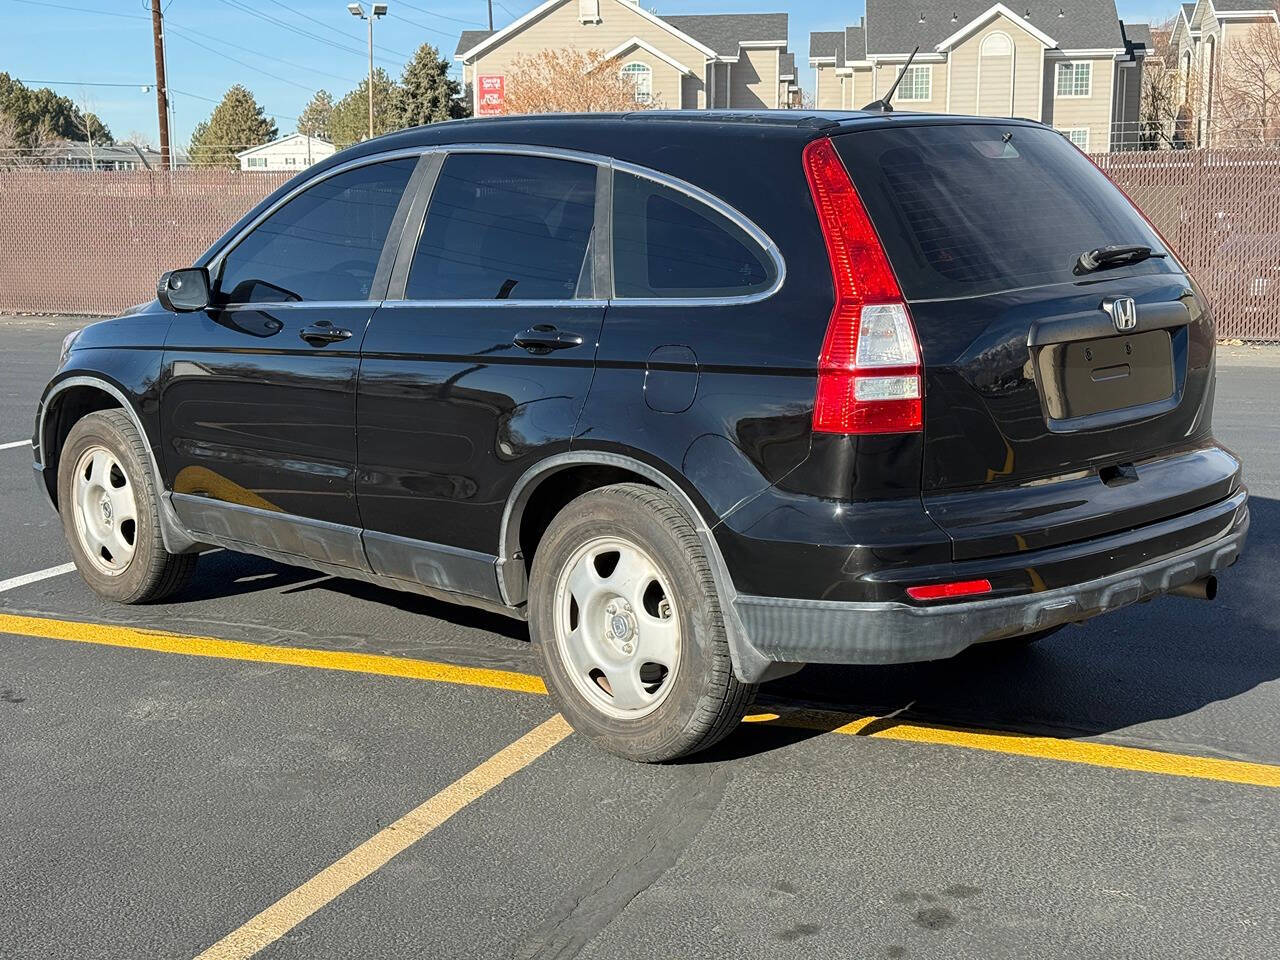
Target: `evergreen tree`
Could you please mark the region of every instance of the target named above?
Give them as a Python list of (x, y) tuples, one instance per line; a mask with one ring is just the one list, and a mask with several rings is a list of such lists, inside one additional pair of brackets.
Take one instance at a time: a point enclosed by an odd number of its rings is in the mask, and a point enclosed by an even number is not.
[[(330, 125), (331, 141), (340, 148), (369, 138), (368, 106), (368, 77), (334, 104)], [(396, 85), (382, 68), (377, 68), (374, 73), (374, 136), (398, 129), (393, 108), (398, 97)]]
[(421, 44), (405, 67), (400, 82), (396, 106), (396, 126), (403, 128), (468, 116), (469, 112), (459, 98), (461, 91), (459, 83), (448, 76), (449, 62), (443, 58), (435, 47), (429, 44)]
[(331, 126), (335, 104), (332, 95), (322, 89), (316, 92), (304, 108), (297, 122), (297, 132), (306, 135), (331, 140)]
[(87, 131), (92, 131), (94, 143), (109, 144), (114, 142), (110, 131), (100, 119), (91, 113), (86, 116), (72, 100), (47, 88), (31, 89), (4, 72), (0, 72), (0, 112), (8, 118), (14, 138), (24, 149), (59, 140), (84, 142)]
[(193, 164), (234, 167), (238, 165), (235, 154), (245, 149), (271, 141), (277, 137), (278, 131), (275, 122), (266, 116), (250, 91), (239, 83), (229, 89), (212, 113), (209, 119), (198, 124), (193, 132), (190, 149), (190, 159)]

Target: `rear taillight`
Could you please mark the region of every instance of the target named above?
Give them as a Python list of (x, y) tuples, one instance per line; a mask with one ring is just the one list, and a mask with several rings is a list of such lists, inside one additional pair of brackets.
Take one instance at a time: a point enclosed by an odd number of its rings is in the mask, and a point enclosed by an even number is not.
[(819, 433), (864, 434), (920, 431), (922, 423), (923, 370), (918, 343), (910, 314), (884, 250), (860, 198), (829, 138), (810, 142), (803, 154), (805, 170), (829, 257), (836, 298), (819, 359), (813, 429)]

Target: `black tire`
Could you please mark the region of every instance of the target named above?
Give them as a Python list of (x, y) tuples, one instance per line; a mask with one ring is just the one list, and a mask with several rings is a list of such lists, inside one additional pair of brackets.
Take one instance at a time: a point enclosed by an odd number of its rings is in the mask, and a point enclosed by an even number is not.
[[(705, 749), (721, 740), (736, 727), (755, 695), (756, 685), (741, 683), (733, 674), (727, 637), (710, 566), (692, 524), (671, 495), (658, 489), (631, 482), (592, 490), (573, 501), (554, 518), (536, 549), (530, 583), (530, 629), (545, 681), (557, 705), (574, 729), (605, 749), (627, 759), (646, 762), (667, 761)], [(679, 665), (665, 681), (672, 684), (657, 707), (644, 716), (621, 718), (602, 711), (576, 686), (556, 640), (556, 588), (562, 574), (583, 546), (603, 537), (626, 539), (646, 553), (670, 588), (673, 612), (679, 626)], [(637, 626), (637, 649), (641, 641)]]
[[(161, 533), (159, 510), (160, 502), (143, 439), (127, 414), (119, 409), (91, 412), (73, 426), (59, 454), (58, 485), (58, 502), (65, 537), (80, 575), (98, 596), (121, 603), (134, 604), (159, 601), (183, 589), (191, 580), (197, 564), (197, 554), (171, 554), (165, 548)], [(73, 490), (74, 474), (83, 455), (95, 448), (102, 448), (114, 455), (131, 488), (136, 508), (136, 517), (132, 530), (133, 553), (119, 572), (107, 573), (89, 556), (87, 547), (77, 529), (75, 496)]]

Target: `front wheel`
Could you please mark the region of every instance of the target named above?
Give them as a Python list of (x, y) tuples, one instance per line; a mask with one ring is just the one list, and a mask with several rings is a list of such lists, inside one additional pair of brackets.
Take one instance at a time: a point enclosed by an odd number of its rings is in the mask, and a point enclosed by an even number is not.
[(530, 585), (530, 627), (549, 690), (573, 727), (607, 750), (630, 759), (651, 762), (673, 759), (711, 746), (729, 733), (740, 720), (757, 689), (734, 678), (723, 620), (709, 564), (693, 527), (675, 500), (666, 492), (638, 484), (619, 484), (588, 492), (571, 503), (551, 522), (535, 554)]
[(158, 492), (146, 458), (144, 441), (128, 416), (118, 409), (90, 413), (73, 426), (59, 454), (58, 501), (65, 536), (81, 578), (101, 597), (123, 603), (140, 603), (159, 600), (180, 590), (193, 576), (197, 559), (194, 554), (174, 555), (165, 550), (160, 528)]

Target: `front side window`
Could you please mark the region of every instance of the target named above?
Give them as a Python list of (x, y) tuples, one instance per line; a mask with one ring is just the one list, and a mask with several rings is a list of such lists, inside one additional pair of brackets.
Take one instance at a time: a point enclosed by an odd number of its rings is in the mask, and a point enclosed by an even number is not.
[(635, 89), (635, 100), (640, 103), (648, 103), (652, 97), (652, 70), (648, 65), (638, 62), (634, 62), (624, 65), (621, 69), (622, 76), (631, 81)]
[(368, 299), (379, 258), (394, 214), (418, 158), (408, 158), (360, 166), (319, 181), (278, 209), (240, 241), (223, 260), (217, 286), (223, 303), (246, 303), (308, 301), (359, 301)]
[(405, 296), (409, 300), (573, 299), (584, 267), (586, 252), (594, 222), (596, 168), (590, 164), (554, 158), (509, 154), (459, 153), (448, 157), (434, 186), (422, 234), (411, 265)]
[(623, 298), (688, 298), (749, 295), (766, 291), (776, 279), (775, 267), (765, 251), (746, 231), (706, 204), (678, 190), (632, 174), (616, 172), (613, 184), (613, 265), (615, 297)]
[(1060, 63), (1057, 67), (1056, 95), (1060, 97), (1086, 97), (1091, 94), (1092, 64), (1088, 61), (1073, 63)]
[(932, 66), (928, 65), (913, 65), (907, 69), (899, 86), (895, 99), (906, 102), (915, 101), (927, 101), (932, 98), (931, 87)]

